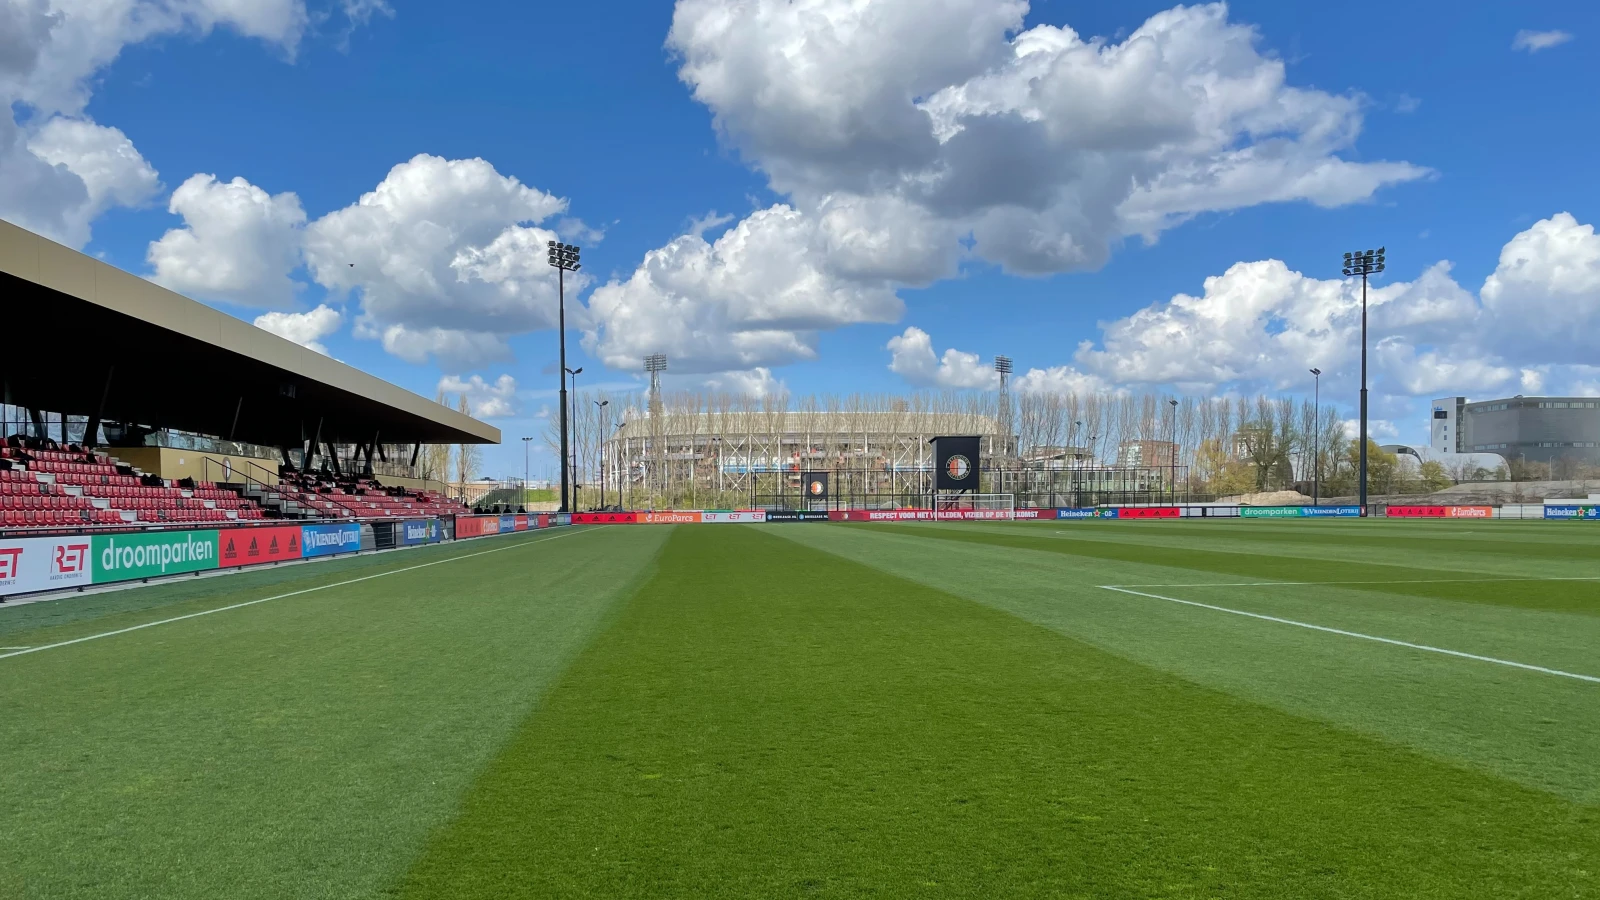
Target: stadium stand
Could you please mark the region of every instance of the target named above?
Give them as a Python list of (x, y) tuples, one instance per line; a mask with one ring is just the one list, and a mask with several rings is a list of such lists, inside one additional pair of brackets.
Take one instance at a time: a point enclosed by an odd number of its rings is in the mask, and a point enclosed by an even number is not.
[[(24, 432), (0, 441), (0, 530), (178, 527), (282, 519), (372, 520), (457, 515), (467, 507), (421, 488), (436, 484), (417, 470), (423, 446), (499, 443), (498, 429), (6, 222), (0, 222), (0, 296), (5, 297), (8, 333), (56, 337), (15, 340), (0, 357), (0, 407), (7, 411), (1, 432)], [(174, 433), (193, 436), (197, 442), (173, 445), (157, 441)], [(79, 348), (74, 364), (62, 365), (63, 347)], [(217, 449), (222, 443), (259, 452)]]

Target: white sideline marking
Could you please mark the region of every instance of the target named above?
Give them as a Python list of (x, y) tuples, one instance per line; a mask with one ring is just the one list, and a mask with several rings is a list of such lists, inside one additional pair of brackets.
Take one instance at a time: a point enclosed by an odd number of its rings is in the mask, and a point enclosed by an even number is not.
[(1469, 583), (1495, 583), (1600, 581), (1600, 576), (1575, 576), (1571, 577), (1500, 577), (1456, 579), (1374, 580), (1283, 582), (1264, 581), (1260, 582), (1220, 583), (1215, 582), (1174, 584), (1168, 583), (1133, 584), (1114, 586), (1101, 586), (1111, 589), (1119, 587), (1178, 587), (1182, 588), (1203, 587), (1306, 586), (1373, 585), (1404, 584)]
[(463, 555), (296, 591), (142, 624), (130, 627), (32, 648), (1, 648), (15, 652), (0, 653), (0, 660), (63, 647), (227, 611), (234, 610), (267, 602), (353, 584), (428, 567), (551, 541), (574, 535), (580, 531), (570, 531), (553, 537), (523, 542), (480, 552)]
[(1155, 599), (1245, 617), (1411, 649), (1493, 664), (1592, 683), (1600, 684), (1600, 677), (1578, 674), (1556, 669), (1392, 639), (1302, 622), (1294, 620), (1132, 590), (1103, 584), (1102, 589), (1151, 599)]

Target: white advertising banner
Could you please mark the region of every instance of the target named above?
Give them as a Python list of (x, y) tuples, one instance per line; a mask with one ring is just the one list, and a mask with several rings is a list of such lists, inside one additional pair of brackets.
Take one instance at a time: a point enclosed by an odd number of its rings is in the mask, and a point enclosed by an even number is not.
[(766, 511), (756, 510), (758, 511), (728, 511), (702, 512), (701, 523), (761, 523), (766, 521)]
[(27, 539), (0, 539), (0, 596), (70, 588), (92, 584), (91, 539), (86, 536)]

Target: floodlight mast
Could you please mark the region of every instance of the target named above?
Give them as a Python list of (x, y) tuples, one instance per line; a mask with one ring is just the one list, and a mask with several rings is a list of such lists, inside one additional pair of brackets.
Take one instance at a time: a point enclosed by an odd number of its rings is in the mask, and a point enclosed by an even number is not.
[(1345, 277), (1361, 276), (1362, 282), (1361, 361), (1360, 414), (1359, 435), (1359, 498), (1362, 516), (1368, 515), (1368, 386), (1367, 363), (1368, 321), (1367, 298), (1369, 276), (1385, 271), (1385, 248), (1381, 247), (1376, 250), (1346, 252), (1343, 257), (1343, 273)]
[(582, 250), (577, 246), (549, 240), (548, 245), (548, 264), (558, 270), (558, 309), (559, 363), (558, 370), (560, 413), (559, 417), (561, 468), (561, 491), (560, 512), (567, 513), (571, 512), (569, 496), (569, 438), (568, 397), (566, 377), (567, 369), (565, 349), (564, 304), (564, 272), (581, 270), (580, 255)]

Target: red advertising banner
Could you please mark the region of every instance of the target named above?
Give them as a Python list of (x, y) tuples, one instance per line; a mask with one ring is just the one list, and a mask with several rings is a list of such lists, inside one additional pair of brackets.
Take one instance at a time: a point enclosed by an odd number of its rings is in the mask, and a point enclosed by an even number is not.
[(644, 524), (696, 524), (702, 522), (702, 513), (698, 511), (664, 511), (662, 512), (649, 512), (638, 514), (637, 521)]
[(550, 527), (550, 516), (546, 514), (538, 514), (536, 522), (536, 528), (541, 529), (545, 529)]
[(462, 516), (456, 518), (456, 530), (455, 535), (456, 539), (472, 538), (499, 533), (500, 516)]
[(1181, 509), (1177, 507), (1124, 507), (1117, 510), (1117, 517), (1123, 519), (1156, 519), (1181, 518)]
[(621, 524), (636, 524), (639, 520), (639, 514), (631, 513), (576, 513), (572, 515), (572, 524), (576, 525)]
[(219, 535), (219, 567), (226, 568), (289, 560), (298, 560), (302, 558), (301, 538), (302, 530), (300, 526), (284, 527), (238, 528), (222, 530)]
[(526, 515), (515, 515), (515, 531), (521, 532), (529, 529), (529, 517)]
[(1477, 519), (1493, 517), (1494, 511), (1492, 507), (1480, 506), (1390, 506), (1387, 513), (1388, 517), (1409, 518), (1470, 518)]
[(1055, 520), (1057, 516), (1055, 509), (1019, 508), (1014, 511), (1014, 517), (1018, 520)]
[(1438, 506), (1389, 506), (1387, 512), (1388, 517), (1409, 518), (1445, 518), (1449, 516), (1448, 507)]

